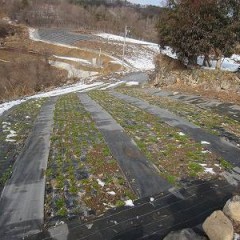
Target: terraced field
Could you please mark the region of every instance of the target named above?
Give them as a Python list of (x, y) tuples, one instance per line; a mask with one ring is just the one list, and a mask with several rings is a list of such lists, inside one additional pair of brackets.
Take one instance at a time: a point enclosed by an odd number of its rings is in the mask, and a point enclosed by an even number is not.
[(90, 218), (101, 214), (112, 207), (124, 205), (127, 200), (136, 198), (130, 187), (116, 161), (112, 156), (102, 136), (96, 128), (94, 123), (89, 114), (80, 103), (76, 93), (60, 97), (56, 105), (54, 116), (54, 128), (51, 140), (51, 146), (47, 173), (47, 183), (45, 203), (45, 215), (47, 220), (66, 218), (70, 219), (75, 218), (86, 220)]
[[(129, 228), (136, 232), (141, 225), (141, 238), (157, 232), (162, 236), (167, 232), (180, 226), (198, 225), (210, 211), (221, 206), (225, 199), (238, 190), (240, 175), (240, 158), (239, 137), (240, 121), (214, 111), (167, 98), (153, 95), (145, 90), (138, 88), (128, 88), (122, 87), (114, 91), (93, 90), (87, 93), (72, 93), (52, 98), (27, 101), (4, 114), (0, 119), (2, 133), (0, 137), (1, 147), (0, 158), (1, 189), (5, 186), (0, 199), (0, 223), (2, 227), (0, 231), (1, 239), (18, 239), (32, 235), (28, 239), (51, 239), (64, 233), (64, 226), (72, 237), (77, 236), (81, 239), (112, 239), (120, 234), (124, 229)], [(28, 181), (19, 181), (19, 169), (24, 169), (23, 163), (30, 163), (26, 171), (34, 173), (28, 173)], [(38, 207), (38, 212), (25, 211), (30, 215), (19, 218), (18, 208), (33, 208)], [(23, 205), (14, 197), (15, 191), (20, 191), (21, 199), (27, 199)], [(43, 225), (50, 230), (41, 232)], [(8, 206), (16, 206), (10, 212)], [(36, 191), (40, 197), (36, 201)], [(27, 147), (33, 150), (32, 156)], [(159, 225), (163, 220), (165, 224)]]
[(134, 96), (139, 98), (145, 100), (151, 104), (158, 106), (162, 108), (166, 108), (182, 117), (187, 119), (198, 126), (205, 129), (211, 133), (223, 137), (236, 144), (240, 145), (240, 128), (239, 119), (231, 118), (223, 113), (220, 116), (220, 114), (209, 109), (205, 109), (197, 106), (193, 104), (183, 103), (185, 102), (175, 100), (167, 97), (162, 97), (153, 95), (145, 90), (137, 89), (132, 89), (132, 90), (121, 88), (120, 92)]
[(31, 131), (33, 124), (37, 116), (42, 105), (46, 101), (43, 99), (36, 100), (32, 100), (25, 103), (13, 109), (8, 113), (0, 117), (0, 133), (1, 131), (0, 140), (0, 194), (6, 182), (10, 177), (12, 173), (14, 164), (28, 136)]
[(172, 128), (155, 116), (151, 115), (140, 109), (115, 98), (107, 93), (98, 91), (90, 93), (90, 96), (94, 99), (115, 118), (137, 144), (138, 146), (144, 153), (155, 165), (158, 169), (160, 175), (167, 179), (170, 183), (179, 185), (181, 181), (211, 178), (214, 178), (220, 175), (223, 170), (224, 160), (209, 151), (207, 145), (198, 143), (176, 128)]

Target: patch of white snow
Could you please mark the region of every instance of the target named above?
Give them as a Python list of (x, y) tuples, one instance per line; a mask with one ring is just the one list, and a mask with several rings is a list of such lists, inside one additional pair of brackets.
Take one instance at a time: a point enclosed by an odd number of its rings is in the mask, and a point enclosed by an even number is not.
[(139, 82), (134, 81), (133, 81), (126, 82), (126, 85), (129, 86), (135, 86), (139, 85)]
[(132, 200), (126, 200), (125, 202), (125, 206), (127, 206), (131, 207), (135, 206)]
[(110, 195), (115, 196), (117, 194), (113, 191), (106, 192)]
[(204, 145), (210, 145), (210, 143), (206, 141), (201, 141), (201, 144)]
[(97, 179), (98, 184), (103, 187), (105, 186), (105, 183), (99, 179)]
[(30, 99), (35, 99), (49, 97), (61, 95), (73, 92), (82, 91), (87, 91), (88, 89), (97, 88), (102, 87), (100, 86), (106, 85), (102, 82), (97, 82), (90, 84), (85, 84), (81, 82), (78, 82), (78, 83), (70, 85), (57, 88), (51, 91), (39, 93), (35, 95), (22, 99), (14, 101), (7, 102), (2, 104), (0, 104), (0, 115), (4, 114), (2, 113), (8, 110), (14, 106), (18, 105)]
[(85, 64), (90, 65), (92, 65), (91, 61), (85, 59), (77, 58), (72, 57), (62, 56), (53, 55), (54, 57), (60, 59), (67, 60), (71, 61)]
[(214, 174), (212, 175), (216, 174), (213, 170), (213, 168), (209, 168), (205, 167), (204, 172), (207, 173)]
[(55, 67), (68, 71), (68, 78), (73, 78), (71, 77), (78, 78), (85, 78), (99, 74), (97, 73), (99, 72), (86, 71), (75, 68), (73, 65), (64, 62), (54, 61), (49, 61), (50, 64)]
[(210, 153), (212, 153), (208, 150), (202, 150), (201, 153), (205, 154)]
[(101, 88), (100, 90), (106, 90), (112, 88), (114, 88), (126, 82), (124, 81), (120, 81), (115, 83), (110, 84), (106, 87)]
[(95, 34), (95, 35), (108, 40), (111, 41), (123, 42), (126, 41), (127, 43), (131, 43), (145, 45), (154, 45), (158, 46), (159, 45), (154, 43), (138, 40), (131, 38), (128, 37), (124, 38), (124, 37), (112, 34), (104, 33), (98, 33), (100, 34)]
[(178, 132), (178, 135), (183, 136), (184, 136), (186, 135), (182, 132)]

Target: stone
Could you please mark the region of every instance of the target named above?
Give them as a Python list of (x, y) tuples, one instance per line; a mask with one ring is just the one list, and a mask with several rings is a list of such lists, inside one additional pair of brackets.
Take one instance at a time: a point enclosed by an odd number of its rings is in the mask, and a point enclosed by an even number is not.
[(163, 240), (207, 240), (207, 238), (203, 236), (201, 236), (196, 233), (190, 228), (185, 228), (187, 229), (183, 229), (179, 231), (174, 231), (169, 233)]
[(229, 81), (225, 80), (224, 80), (219, 84), (221, 85), (221, 89), (226, 90), (230, 89), (231, 85), (231, 83)]
[(218, 211), (213, 212), (205, 221), (203, 224), (203, 228), (210, 240), (232, 240), (234, 232), (232, 223), (231, 222), (227, 216), (225, 216), (223, 212), (218, 210)]
[(224, 214), (226, 215), (234, 221), (239, 222), (240, 222), (240, 196), (237, 195), (235, 196), (231, 199), (227, 201), (223, 209)]

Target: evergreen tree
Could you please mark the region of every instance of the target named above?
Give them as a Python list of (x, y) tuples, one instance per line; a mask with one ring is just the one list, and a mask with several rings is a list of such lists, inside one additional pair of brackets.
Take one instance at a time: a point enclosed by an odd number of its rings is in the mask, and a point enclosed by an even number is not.
[[(173, 0), (168, 0), (168, 7), (164, 13), (160, 17), (159, 23), (157, 27), (159, 35), (159, 42), (161, 47), (170, 46), (176, 53), (181, 61), (186, 62), (186, 61), (190, 64), (196, 64), (197, 56), (204, 55), (207, 61), (210, 53), (214, 53), (220, 64), (220, 62), (222, 55), (228, 56), (232, 54), (235, 47), (235, 45), (240, 38), (240, 17), (239, 19), (240, 11), (240, 4), (238, 0), (207, 0), (203, 1), (199, 0), (181, 0), (177, 1)], [(220, 67), (219, 63), (216, 67)]]

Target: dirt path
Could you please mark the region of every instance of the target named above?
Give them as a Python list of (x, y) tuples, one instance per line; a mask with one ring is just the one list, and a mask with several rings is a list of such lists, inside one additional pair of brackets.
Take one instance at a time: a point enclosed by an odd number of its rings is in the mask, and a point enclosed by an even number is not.
[(135, 142), (127, 136), (122, 127), (104, 110), (94, 101), (89, 97), (85, 94), (79, 94), (79, 97), (86, 110), (91, 113), (93, 118), (95, 121), (98, 128), (102, 133), (115, 159), (117, 159), (121, 168), (123, 172), (127, 178), (130, 184), (139, 197), (143, 197), (150, 196), (154, 194), (168, 190), (171, 186), (167, 181), (160, 177), (154, 167), (139, 150)]
[(57, 99), (56, 97), (48, 100), (46, 104), (42, 108), (34, 126), (33, 130), (19, 156), (15, 163), (12, 176), (5, 186), (0, 199), (0, 224), (1, 228), (0, 233), (0, 238), (9, 240), (12, 239), (20, 239), (24, 236), (35, 233), (40, 231), (43, 223), (45, 182), (45, 172), (47, 165), (50, 142), (50, 135), (52, 130), (54, 105)]
[(165, 109), (151, 105), (148, 102), (116, 92), (111, 92), (112, 95), (116, 97), (142, 109), (149, 113), (159, 117), (165, 122), (171, 126), (176, 127), (180, 129), (184, 132), (189, 135), (198, 142), (209, 145), (209, 148), (216, 153), (221, 156), (226, 160), (233, 164), (235, 166), (240, 166), (240, 149), (236, 147), (230, 143), (222, 139), (217, 136), (210, 134), (206, 132), (199, 127), (198, 127), (184, 119), (172, 113)]

